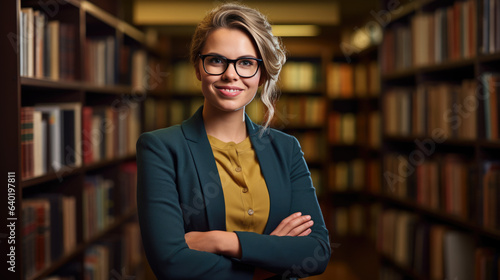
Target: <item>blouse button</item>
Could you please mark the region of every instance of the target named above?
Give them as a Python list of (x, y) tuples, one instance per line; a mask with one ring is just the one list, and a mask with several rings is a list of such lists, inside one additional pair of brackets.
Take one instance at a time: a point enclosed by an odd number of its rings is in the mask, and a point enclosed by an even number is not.
[(242, 168), (240, 167), (236, 167), (235, 170), (237, 172), (241, 172)]
[(251, 209), (247, 209), (249, 210), (247, 211), (249, 215), (253, 215), (254, 214), (254, 210), (250, 208)]
[(247, 193), (248, 192), (248, 188), (244, 187), (242, 190), (243, 193)]

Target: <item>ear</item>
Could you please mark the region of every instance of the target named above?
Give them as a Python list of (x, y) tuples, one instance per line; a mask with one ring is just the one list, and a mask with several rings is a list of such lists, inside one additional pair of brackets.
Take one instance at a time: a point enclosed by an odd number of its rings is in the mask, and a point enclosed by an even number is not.
[(201, 81), (201, 74), (200, 72), (199, 65), (198, 63), (195, 67), (195, 71), (197, 79), (200, 81)]

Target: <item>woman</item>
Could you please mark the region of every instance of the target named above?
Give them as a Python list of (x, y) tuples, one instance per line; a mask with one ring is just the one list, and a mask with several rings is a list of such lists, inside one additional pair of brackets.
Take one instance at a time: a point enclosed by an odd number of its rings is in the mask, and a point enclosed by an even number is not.
[[(268, 128), (273, 112), (272, 102), (279, 73), (285, 61), (284, 53), (277, 39), (272, 35), (269, 23), (259, 12), (238, 4), (225, 4), (211, 11), (198, 26), (192, 40), (191, 57), (198, 78), (201, 82), (204, 104), (193, 116), (180, 125), (145, 133), (139, 139), (137, 145), (138, 179), (138, 211), (144, 247), (150, 264), (158, 279), (252, 279), (304, 277), (324, 272), (330, 256), (328, 235), (302, 152), (296, 138)], [(254, 124), (245, 113), (245, 106), (251, 102), (260, 86), (262, 87), (261, 99), (268, 108), (268, 120), (262, 128)]]

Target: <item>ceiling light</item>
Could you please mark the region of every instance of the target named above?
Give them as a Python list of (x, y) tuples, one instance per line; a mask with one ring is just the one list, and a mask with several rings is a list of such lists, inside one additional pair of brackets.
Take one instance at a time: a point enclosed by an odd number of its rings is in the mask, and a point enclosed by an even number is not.
[(281, 37), (312, 37), (317, 36), (320, 34), (320, 30), (319, 26), (315, 25), (272, 25), (273, 35)]

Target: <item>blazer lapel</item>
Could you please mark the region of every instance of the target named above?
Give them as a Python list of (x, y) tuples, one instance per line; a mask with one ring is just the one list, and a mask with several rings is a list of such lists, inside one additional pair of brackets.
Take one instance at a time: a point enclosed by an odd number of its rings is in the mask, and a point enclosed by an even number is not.
[(198, 110), (191, 118), (183, 122), (181, 126), (184, 134), (188, 141), (187, 142), (190, 148), (192, 157), (196, 167), (203, 194), (208, 223), (210, 230), (226, 230), (225, 209), (224, 198), (219, 175), (210, 144), (207, 138), (202, 116), (202, 106)]
[(283, 176), (280, 176), (282, 169), (278, 168), (279, 162), (275, 156), (275, 152), (272, 148), (272, 138), (269, 134), (269, 130), (262, 133), (259, 129), (259, 127), (252, 122), (246, 114), (245, 118), (248, 132), (260, 165), (261, 171), (265, 179), (269, 194), (270, 202), (270, 210), (268, 220), (264, 231), (265, 235), (271, 233), (275, 228), (288, 213), (285, 211), (286, 207), (283, 207), (284, 201), (284, 197), (282, 196), (285, 192), (284, 187)]

